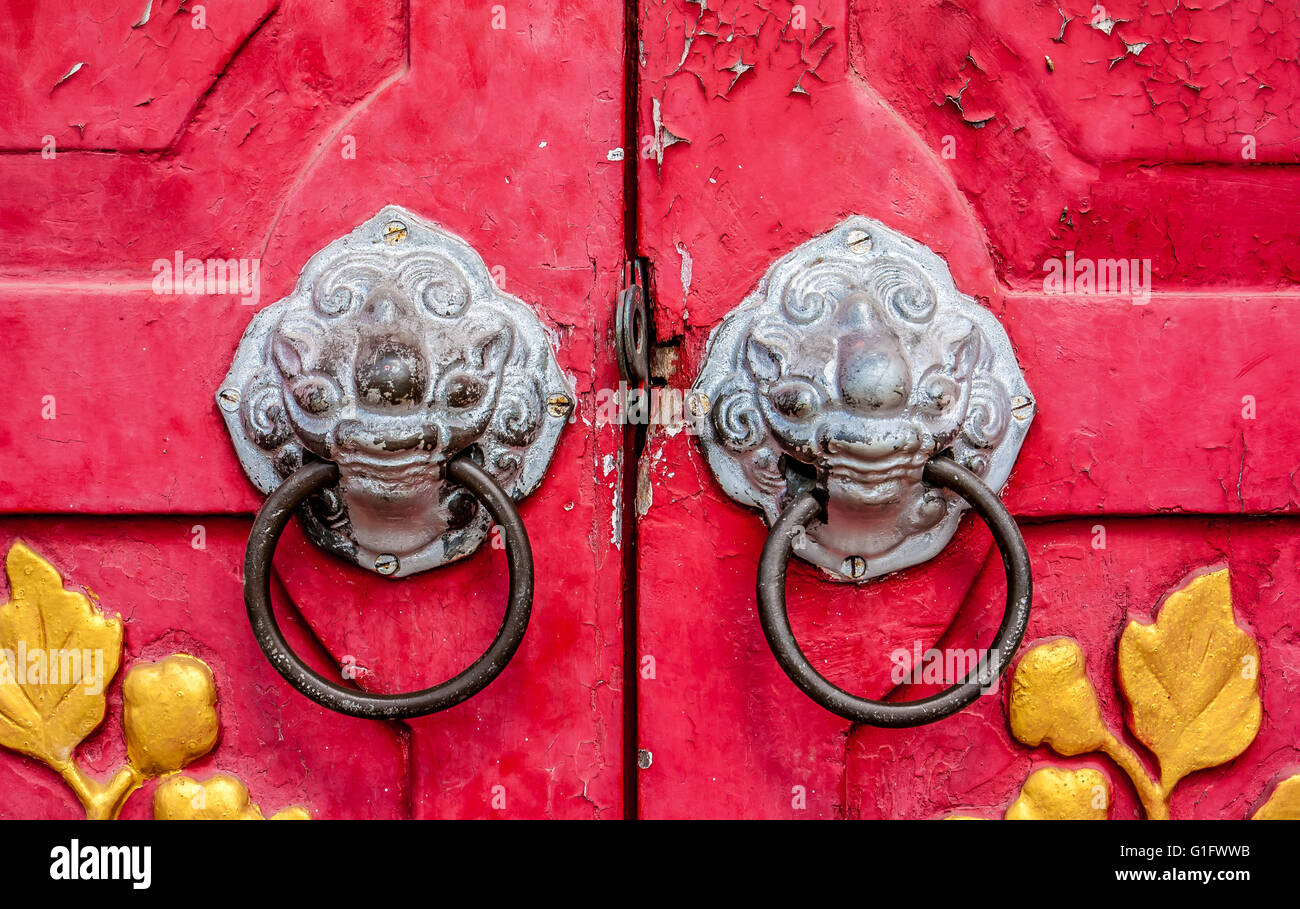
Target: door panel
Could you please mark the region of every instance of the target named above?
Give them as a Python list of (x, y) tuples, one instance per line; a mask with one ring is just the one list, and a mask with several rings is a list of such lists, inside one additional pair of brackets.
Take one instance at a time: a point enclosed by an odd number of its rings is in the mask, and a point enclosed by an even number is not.
[[(1287, 215), (1300, 201), (1290, 168), (1300, 152), (1286, 104), (1296, 74), (1273, 63), (1297, 27), (1217, 10), (1154, 10), (1107, 3), (1114, 25), (1091, 27), (1092, 4), (1028, 3), (992, 9), (936, 3), (845, 2), (701, 5), (643, 2), (640, 126), (649, 154), (640, 161), (641, 250), (652, 262), (657, 338), (677, 355), (660, 359), (663, 379), (684, 392), (698, 374), (712, 329), (752, 290), (774, 260), (854, 213), (878, 219), (943, 256), (959, 290), (983, 302), (1007, 329), (1038, 410), (1002, 498), (1025, 527), (1038, 595), (1023, 651), (1061, 634), (1088, 643), (1089, 675), (1103, 692), (1113, 691), (1113, 655), (1126, 621), (1152, 622), (1159, 600), (1196, 571), (1228, 565), (1236, 620), (1258, 640), (1266, 722), (1272, 697), (1293, 697), (1289, 646), (1265, 610), (1284, 608), (1273, 594), (1253, 596), (1293, 526), (1251, 516), (1294, 512), (1297, 428), (1284, 403), (1300, 375), (1291, 356), (1297, 239)], [(1032, 765), (1106, 763), (1013, 745), (1007, 723), (1007, 683), (954, 718), (908, 731), (851, 726), (807, 699), (778, 668), (757, 621), (754, 579), (767, 526), (723, 494), (689, 431), (652, 425), (640, 465), (638, 543), (639, 745), (653, 756), (639, 778), (642, 817), (932, 817), (955, 813), (1000, 816), (1015, 799)], [(833, 583), (803, 563), (792, 569), (787, 591), (794, 634), (814, 665), (838, 686), (867, 697), (910, 698), (891, 678), (895, 650), (987, 646), (1003, 610), (1001, 562), (978, 518), (970, 517), (936, 560), (858, 587)], [(1295, 759), (1296, 740), (1284, 721), (1258, 737), (1239, 761), (1187, 781), (1172, 794), (1174, 815), (1240, 817)], [(1151, 298), (1049, 293), (1043, 263), (1066, 256), (1150, 260)], [(1132, 786), (1110, 763), (1111, 817), (1137, 816)], [(1229, 774), (1243, 794), (1192, 807), (1190, 794)], [(1269, 70), (1268, 92), (1235, 74)], [(1124, 729), (1111, 695), (1106, 718)]]
[[(623, 174), (612, 151), (623, 143), (623, 13), (616, 5), (580, 0), (495, 10), (438, 3), (245, 6), (207, 10), (207, 35), (194, 45), (189, 16), (165, 9), (138, 30), (104, 6), (105, 27), (152, 63), (135, 74), (96, 71), (97, 57), (55, 89), (57, 103), (43, 114), (29, 101), (68, 69), (65, 50), (22, 30), (11, 38), (10, 56), (29, 54), (41, 74), (13, 104), (22, 116), (56, 124), (13, 140), (0, 201), (1, 332), (14, 343), (4, 365), (0, 508), (9, 513), (49, 513), (30, 529), (17, 517), (5, 542), (21, 537), (72, 584), (95, 586), (104, 613), (126, 615), (124, 666), (166, 648), (198, 654), (216, 674), (223, 744), (184, 771), (198, 780), (227, 765), (244, 774), (268, 814), (293, 801), (315, 816), (619, 817), (622, 813), (621, 467), (622, 427), (595, 423), (595, 389), (617, 385), (611, 307), (623, 267)], [(269, 668), (247, 625), (239, 583), (244, 542), (261, 497), (244, 476), (213, 399), (251, 316), (291, 291), (307, 258), (392, 202), (462, 237), (477, 250), (500, 285), (537, 311), (579, 402), (541, 487), (519, 508), (531, 538), (537, 578), (532, 621), (519, 653), (496, 682), (457, 708), (408, 723), (369, 723), (335, 715), (298, 695)], [(317, 638), (320, 657), (370, 690), (402, 691), (447, 679), (478, 657), (505, 609), (505, 560), (491, 545), (449, 567), (398, 582), (363, 573), (307, 543), (295, 523), (276, 552), (275, 575), (287, 622), (301, 615), (300, 653)], [(254, 306), (233, 295), (155, 295), (153, 263), (180, 250), (188, 258), (253, 258), (260, 263), (261, 287)], [(25, 815), (35, 803), (27, 780), (59, 781), (35, 761), (0, 750), (2, 772), (25, 781), (0, 792), (4, 812)], [(110, 721), (84, 746), (92, 773), (121, 756), (121, 734)], [(137, 524), (150, 528), (148, 560), (101, 578), (94, 553), (115, 565), (133, 545)], [(291, 756), (294, 774), (265, 783), (258, 769)], [(57, 156), (43, 159), (41, 133), (56, 134)], [(192, 526), (206, 527), (207, 550), (192, 549)], [(138, 110), (122, 102), (152, 95), (160, 99)], [(84, 135), (63, 125), (74, 116), (88, 121)], [(66, 528), (93, 535), (97, 544), (79, 544)], [(136, 795), (127, 812), (148, 812), (148, 800)]]

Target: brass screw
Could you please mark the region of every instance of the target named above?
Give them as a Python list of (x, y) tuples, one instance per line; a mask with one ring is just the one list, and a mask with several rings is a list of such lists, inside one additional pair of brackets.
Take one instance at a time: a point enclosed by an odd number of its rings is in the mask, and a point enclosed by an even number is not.
[(861, 229), (850, 229), (845, 236), (845, 244), (852, 251), (860, 255), (867, 255), (871, 253), (872, 249), (872, 239), (869, 233)]
[(861, 556), (850, 556), (844, 560), (841, 569), (841, 573), (850, 579), (857, 580), (865, 576), (867, 569), (867, 560)]
[(233, 412), (237, 410), (240, 402), (240, 393), (238, 389), (232, 388), (221, 389), (218, 395), (219, 406), (224, 410), (228, 412)]
[(1012, 401), (1012, 410), (1013, 414), (1017, 419), (1024, 420), (1028, 419), (1033, 413), (1034, 402), (1028, 396), (1016, 396)]
[(386, 227), (383, 237), (386, 243), (390, 245), (394, 245), (405, 240), (407, 236), (407, 228), (405, 224), (399, 221), (392, 221)]
[(692, 392), (688, 397), (688, 408), (693, 417), (699, 418), (708, 413), (710, 405), (710, 401), (706, 393), (700, 392)]
[(558, 418), (567, 417), (573, 409), (573, 402), (566, 394), (560, 393), (549, 395), (547, 402), (547, 410), (550, 415)]
[(389, 554), (380, 554), (375, 561), (375, 570), (382, 575), (387, 576), (393, 575), (399, 569), (399, 561), (396, 556)]

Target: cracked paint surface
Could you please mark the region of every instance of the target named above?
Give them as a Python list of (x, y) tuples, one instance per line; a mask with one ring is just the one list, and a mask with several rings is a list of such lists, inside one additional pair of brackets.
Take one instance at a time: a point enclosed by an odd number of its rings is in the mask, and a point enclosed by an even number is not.
[[(1287, 403), (1300, 378), (1295, 357), (1300, 190), (1294, 104), (1300, 24), (1284, 3), (1106, 4), (1110, 29), (1090, 27), (1093, 3), (828, 0), (806, 4), (807, 31), (790, 33), (794, 4), (771, 0), (705, 3), (721, 28), (687, 0), (644, 1), (641, 132), (651, 136), (655, 122), (688, 140), (641, 164), (641, 250), (652, 260), (657, 333), (681, 352), (668, 383), (689, 389), (712, 328), (748, 294), (773, 260), (854, 213), (880, 219), (943, 255), (960, 289), (988, 306), (1006, 327), (1039, 409), (1003, 498), (1026, 527), (1037, 593), (1030, 635), (1118, 636), (1131, 603), (1205, 563), (1230, 562), (1239, 617), (1261, 632), (1267, 712), (1293, 698), (1297, 655), (1284, 620), (1295, 575), (1292, 516), (1300, 507), (1300, 430)], [(807, 699), (779, 670), (758, 627), (753, 590), (765, 525), (722, 495), (690, 434), (652, 429), (639, 469), (649, 493), (639, 497), (639, 647), (656, 658), (657, 678), (639, 686), (640, 744), (656, 757), (639, 778), (644, 817), (931, 817), (964, 806), (1006, 805), (1041, 757), (1012, 744), (997, 698), (984, 698), (957, 718), (909, 732), (852, 727)], [(1002, 569), (984, 528), (971, 517), (934, 561), (856, 589), (826, 582), (804, 564), (792, 565), (788, 590), (792, 628), (809, 658), (834, 684), (870, 698), (892, 692), (890, 651), (944, 641), (974, 647), (991, 639), (1002, 609)], [(1112, 297), (1044, 294), (1042, 263), (1069, 250), (1080, 256), (1151, 259), (1154, 291), (1145, 306)], [(1300, 765), (1295, 725), (1280, 717), (1273, 738), (1251, 745), (1255, 762), (1208, 771), (1178, 798), (1195, 799), (1212, 777), (1241, 774), (1188, 816), (1240, 816), (1277, 774)], [(689, 301), (678, 273), (683, 248), (693, 259)], [(1113, 779), (1118, 817), (1135, 804), (1121, 781)], [(1092, 549), (1093, 527), (1110, 531), (1108, 550)], [(808, 51), (824, 49), (814, 79), (806, 75)], [(1245, 132), (1256, 137), (1256, 158), (1240, 157)]]
[[(279, 2), (258, 27), (254, 2), (207, 10), (210, 35), (173, 32), (174, 4), (156, 4), (139, 30), (143, 2), (116, 10), (103, 29), (105, 48), (55, 90), (53, 105), (31, 102), (68, 69), (79, 43), (40, 39), (41, 25), (77, 18), (46, 3), (0, 54), (39, 56), (35, 88), (7, 102), (53, 124), (15, 140), (16, 152), (0, 156), (0, 333), (23, 354), (0, 363), (0, 515), (16, 512), (120, 516), (68, 518), (99, 530), (74, 565), (61, 564), (62, 517), (43, 535), (2, 516), (63, 568), (150, 623), (196, 639), (194, 652), (219, 670), (218, 686), (249, 739), (232, 771), (249, 780), (295, 755), (294, 771), (314, 816), (593, 818), (622, 816), (622, 556), (609, 538), (620, 514), (615, 475), (602, 476), (604, 458), (621, 456), (623, 428), (595, 424), (595, 391), (619, 382), (610, 337), (623, 252), (623, 166), (606, 155), (623, 144), (622, 8), (589, 0), (562, 0), (509, 9), (504, 29), (492, 29), (492, 16), (444, 4)], [(151, 292), (152, 260), (173, 256), (261, 259), (262, 306), (288, 293), (312, 252), (392, 201), (466, 238), (509, 292), (536, 307), (579, 401), (540, 489), (521, 506), (539, 578), (529, 630), (511, 665), (481, 694), (437, 716), (389, 726), (335, 716), (298, 695), (270, 669), (247, 628), (238, 579), (249, 522), (261, 499), (242, 476), (212, 397), (254, 309), (228, 296), (159, 297)], [(377, 691), (411, 690), (450, 678), (480, 656), (502, 620), (507, 582), (502, 552), (488, 545), (464, 562), (401, 582), (362, 577), (307, 543), (294, 523), (276, 552), (274, 598), (305, 631), (293, 643), (322, 667), (359, 666), (358, 683)], [(161, 520), (156, 553), (128, 584), (106, 584), (83, 566), (140, 561), (137, 546), (116, 537)], [(65, 112), (75, 109), (101, 150), (39, 155), (42, 133), (66, 134)], [(127, 47), (145, 48), (126, 95), (113, 52), (119, 31)], [(189, 528), (196, 523), (230, 525), (220, 549), (191, 550)], [(51, 786), (30, 802), (0, 802), (12, 814), (37, 813)], [(193, 568), (195, 561), (223, 566), (220, 582)], [(31, 774), (21, 762), (0, 758), (0, 773)], [(57, 401), (57, 420), (40, 419), (45, 394)], [(139, 109), (122, 102), (142, 92), (158, 96)], [(221, 658), (238, 662), (221, 676)]]
[[(1300, 161), (1300, 115), (1294, 102), (1300, 89), (1300, 13), (1293, 4), (1258, 1), (1187, 4), (1178, 0), (1124, 0), (1103, 5), (1107, 14), (1094, 25), (1094, 3), (1077, 0), (1020, 0), (1000, 4), (895, 3), (890, 0), (863, 0), (849, 9), (853, 71), (883, 97), (935, 149), (951, 136), (952, 155), (945, 165), (981, 219), (1000, 278), (1017, 289), (1041, 285), (1043, 260), (1073, 248), (1081, 255), (1119, 255), (1151, 259), (1156, 289), (1225, 285), (1280, 289), (1300, 281), (1294, 224), (1300, 214), (1300, 178), (1290, 166)], [(888, 22), (889, 40), (880, 41), (881, 23)]]
[(25, 65), (7, 66), (0, 73), (0, 149), (40, 149), (44, 135), (52, 137), (60, 150), (78, 148), (123, 152), (160, 151), (168, 147), (190, 120), (194, 110), (222, 77), (226, 66), (247, 40), (264, 25), (278, 5), (271, 0), (244, 0), (222, 4), (209, 21), (207, 11), (198, 20), (184, 4), (160, 4), (157, 8), (101, 1), (74, 5), (41, 1), (7, 4), (5, 28), (0, 34), (0, 59), (25, 61)]

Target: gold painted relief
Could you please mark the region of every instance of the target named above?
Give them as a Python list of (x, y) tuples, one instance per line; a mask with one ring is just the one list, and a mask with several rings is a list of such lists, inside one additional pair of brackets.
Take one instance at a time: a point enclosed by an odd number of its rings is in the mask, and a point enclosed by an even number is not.
[(1278, 784), (1270, 798), (1253, 816), (1253, 820), (1291, 820), (1300, 819), (1300, 774), (1284, 780)]
[[(1043, 642), (1026, 652), (1015, 669), (1007, 716), (1013, 736), (1028, 747), (1047, 746), (1064, 757), (1098, 753), (1107, 757), (1132, 780), (1147, 819), (1169, 819), (1172, 791), (1190, 773), (1227, 763), (1242, 754), (1259, 733), (1263, 709), (1259, 691), (1260, 651), (1253, 636), (1236, 624), (1231, 600), (1229, 571), (1225, 569), (1200, 574), (1168, 594), (1153, 623), (1130, 622), (1121, 633), (1117, 653), (1120, 690), (1127, 704), (1130, 730), (1155, 759), (1160, 773), (1152, 776), (1141, 758), (1104, 720), (1096, 691), (1086, 672), (1085, 654), (1077, 642), (1064, 638)], [(1006, 817), (1071, 819), (1104, 818), (1109, 814), (1109, 785), (1101, 771), (1045, 767), (1034, 772)], [(1253, 815), (1257, 819), (1300, 819), (1300, 778), (1299, 774), (1281, 782), (1266, 803)]]
[(1090, 768), (1070, 770), (1054, 767), (1043, 767), (1033, 772), (1026, 781), (1019, 796), (1008, 809), (1005, 815), (1006, 820), (1049, 820), (1072, 819), (1103, 820), (1109, 818), (1110, 794), (1109, 782), (1101, 771)]
[[(90, 777), (77, 762), (75, 750), (103, 721), (106, 710), (105, 690), (119, 670), (123, 640), (121, 618), (105, 615), (87, 595), (66, 589), (57, 570), (20, 541), (11, 546), (5, 562), (11, 600), (0, 605), (0, 746), (39, 760), (58, 773), (80, 801), (88, 819), (116, 819), (129, 797), (150, 778), (165, 777), (154, 792), (154, 818), (262, 818), (242, 781), (221, 773), (201, 783), (178, 772), (214, 749), (219, 736), (216, 686), (210, 669), (202, 660), (184, 653), (173, 654), (157, 662), (134, 664), (123, 681), (123, 726), (128, 762), (104, 781)], [(306, 819), (307, 810), (292, 806), (272, 819)]]

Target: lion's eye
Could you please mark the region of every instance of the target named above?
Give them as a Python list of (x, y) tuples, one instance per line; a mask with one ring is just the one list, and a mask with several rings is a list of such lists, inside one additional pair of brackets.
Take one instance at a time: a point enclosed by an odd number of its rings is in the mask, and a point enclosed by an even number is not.
[(322, 376), (308, 376), (295, 381), (292, 391), (295, 400), (303, 410), (318, 416), (327, 412), (338, 405), (341, 395), (338, 386), (331, 380)]
[(774, 387), (769, 393), (773, 406), (783, 414), (792, 419), (799, 420), (807, 419), (817, 413), (820, 401), (820, 397), (814, 387), (806, 382), (796, 380), (783, 382)]
[(468, 408), (480, 402), (486, 393), (486, 385), (481, 379), (467, 374), (459, 374), (451, 377), (446, 384), (446, 399), (449, 406), (458, 409)]
[(351, 288), (346, 286), (340, 286), (334, 288), (319, 300), (318, 307), (324, 314), (334, 316), (340, 315), (351, 309), (353, 302), (354, 294)]
[(951, 377), (943, 373), (934, 372), (924, 376), (918, 386), (921, 407), (932, 414), (940, 414), (948, 410), (960, 396), (960, 389), (956, 381)]

